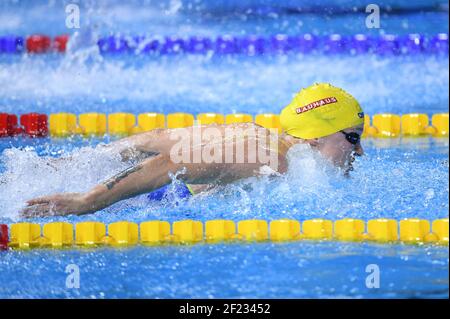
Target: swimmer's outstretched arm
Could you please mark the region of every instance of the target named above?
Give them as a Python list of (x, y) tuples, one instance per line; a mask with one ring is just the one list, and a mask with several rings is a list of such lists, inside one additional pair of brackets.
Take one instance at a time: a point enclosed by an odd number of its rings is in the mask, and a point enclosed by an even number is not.
[(84, 214), (92, 213), (102, 209), (122, 200), (155, 190), (171, 182), (171, 180), (168, 173), (171, 171), (175, 173), (178, 168), (168, 157), (161, 154), (148, 159), (135, 166), (129, 168), (90, 190), (86, 193), (69, 193), (57, 194), (34, 199), (27, 202), (27, 206), (21, 212), (22, 217), (40, 217), (53, 215)]
[[(148, 157), (138, 164), (109, 179), (86, 193), (70, 193), (56, 194), (29, 200), (26, 207), (20, 212), (23, 217), (37, 217), (53, 215), (84, 214), (95, 212), (122, 200), (155, 190), (171, 182), (168, 172), (177, 173), (182, 167), (186, 167), (186, 173), (180, 176), (185, 182), (192, 184), (206, 184), (216, 181), (226, 183), (257, 175), (263, 164), (258, 162), (254, 163), (249, 162), (249, 153), (242, 163), (228, 163), (224, 160), (220, 164), (201, 162), (203, 163), (175, 164), (170, 157), (171, 149), (175, 142), (170, 139), (166, 131), (143, 134), (116, 143), (111, 147), (114, 152), (125, 150), (131, 147), (146, 155), (152, 153)], [(280, 160), (279, 172), (285, 171), (286, 165), (281, 155)], [(229, 141), (225, 146), (225, 155), (227, 147), (234, 149), (236, 141)], [(191, 158), (194, 151), (192, 147), (191, 152)], [(154, 156), (153, 152), (157, 152)]]

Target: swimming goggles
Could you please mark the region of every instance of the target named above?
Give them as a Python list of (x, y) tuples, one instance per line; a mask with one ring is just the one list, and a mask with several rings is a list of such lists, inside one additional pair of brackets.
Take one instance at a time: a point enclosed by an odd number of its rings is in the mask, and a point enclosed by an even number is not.
[(359, 143), (361, 139), (361, 135), (355, 132), (345, 133), (347, 132), (339, 131), (343, 134), (344, 134), (346, 139), (350, 144), (355, 145)]

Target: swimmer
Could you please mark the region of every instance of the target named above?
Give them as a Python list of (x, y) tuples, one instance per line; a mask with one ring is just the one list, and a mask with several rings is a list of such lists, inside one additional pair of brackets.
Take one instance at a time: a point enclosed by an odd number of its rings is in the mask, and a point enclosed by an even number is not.
[[(215, 137), (195, 143), (192, 138), (173, 139), (173, 135), (189, 136), (195, 133), (195, 127), (176, 129), (158, 129), (128, 137), (103, 146), (102, 148), (121, 155), (122, 160), (133, 164), (129, 168), (84, 193), (67, 193), (55, 194), (29, 200), (21, 213), (21, 217), (39, 217), (55, 215), (83, 214), (94, 213), (115, 203), (141, 194), (150, 193), (149, 198), (161, 198), (161, 190), (173, 181), (171, 175), (178, 174), (176, 178), (189, 186), (181, 190), (183, 194), (200, 192), (214, 186), (233, 182), (240, 179), (266, 174), (278, 175), (286, 173), (288, 168), (287, 155), (290, 148), (297, 144), (307, 144), (346, 174), (352, 170), (352, 163), (356, 157), (364, 154), (360, 141), (363, 132), (364, 114), (358, 102), (349, 94), (341, 89), (326, 83), (317, 83), (300, 91), (288, 106), (281, 111), (280, 120), (283, 133), (263, 128), (253, 123), (246, 123), (206, 126), (215, 129)], [(256, 150), (248, 145), (268, 140), (272, 141), (266, 150), (276, 149), (276, 167), (267, 170), (267, 162), (250, 160), (257, 157)], [(174, 148), (181, 149), (181, 153), (191, 160), (198, 151), (203, 152), (220, 145), (219, 161), (194, 160), (181, 162), (173, 160)], [(227, 150), (243, 149), (242, 161), (228, 161), (224, 159)], [(226, 135), (227, 130), (238, 130), (246, 132), (253, 130), (255, 134), (243, 134), (230, 138)]]

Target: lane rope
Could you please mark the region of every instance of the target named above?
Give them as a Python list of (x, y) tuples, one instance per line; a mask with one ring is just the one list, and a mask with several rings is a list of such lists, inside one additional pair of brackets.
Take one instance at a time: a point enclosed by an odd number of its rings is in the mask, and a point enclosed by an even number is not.
[(128, 221), (115, 222), (108, 225), (100, 222), (92, 221), (81, 222), (74, 225), (66, 222), (52, 222), (41, 225), (27, 222), (11, 224), (8, 236), (8, 225), (0, 225), (0, 246), (4, 249), (10, 248), (23, 249), (38, 248), (93, 247), (105, 246), (120, 247), (137, 245), (192, 244), (200, 243), (287, 242), (307, 240), (319, 241), (328, 240), (358, 242), (369, 242), (397, 244), (428, 244), (449, 245), (449, 219), (439, 219), (431, 221), (415, 218), (404, 219), (399, 221), (392, 219), (371, 219), (366, 222), (362, 220), (349, 218), (333, 221), (325, 219), (317, 218), (301, 221), (290, 219), (283, 219), (270, 221), (254, 219), (235, 222), (231, 220), (209, 220), (204, 222), (193, 220), (182, 220), (171, 223), (157, 220), (143, 222), (139, 224)]
[[(156, 55), (191, 54), (238, 55), (257, 56), (295, 53), (302, 54), (349, 54), (353, 55), (362, 54), (391, 55), (426, 54), (441, 54), (448, 55), (448, 33), (439, 33), (435, 35), (408, 34), (399, 36), (390, 34), (375, 36), (370, 36), (362, 34), (348, 35), (333, 34), (326, 36), (316, 36), (311, 34), (291, 35), (277, 34), (270, 36), (240, 36), (224, 35), (213, 37), (192, 36), (188, 37), (115, 35), (100, 38), (97, 42), (101, 54), (117, 54)], [(57, 52), (62, 53), (66, 51), (69, 35), (59, 35), (53, 38), (47, 35), (35, 34), (23, 37), (13, 35), (5, 36), (0, 36), (0, 53), (14, 54), (21, 53), (32, 53), (30, 54)]]
[[(91, 136), (103, 136), (107, 134), (114, 136), (126, 136), (161, 128), (181, 128), (196, 125), (225, 124), (253, 122), (266, 128), (282, 132), (278, 114), (269, 113), (253, 115), (242, 113), (230, 114), (226, 115), (215, 113), (205, 113), (197, 114), (196, 119), (193, 114), (180, 112), (165, 115), (160, 113), (140, 113), (137, 117), (133, 114), (120, 112), (108, 114), (91, 112), (77, 115), (72, 113), (53, 113), (49, 115), (36, 113), (29, 113), (18, 116), (14, 114), (0, 113), (0, 137), (18, 137), (22, 136), (33, 137), (68, 137), (76, 135)], [(414, 113), (400, 115), (387, 113), (370, 116), (365, 114), (364, 132), (362, 137), (386, 137), (393, 138), (402, 136), (421, 137), (431, 136), (436, 137), (449, 137), (449, 113), (439, 113), (431, 115), (431, 122), (428, 114)]]

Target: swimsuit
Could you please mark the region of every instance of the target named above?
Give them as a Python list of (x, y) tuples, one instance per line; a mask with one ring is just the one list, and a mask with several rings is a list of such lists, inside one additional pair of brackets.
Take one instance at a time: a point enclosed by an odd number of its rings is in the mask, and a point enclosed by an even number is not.
[(169, 196), (175, 196), (180, 199), (191, 197), (194, 193), (190, 187), (186, 184), (182, 182), (175, 183), (169, 184), (158, 189), (153, 191), (147, 195), (148, 200), (153, 201), (151, 202), (160, 201), (166, 198), (170, 198)]

